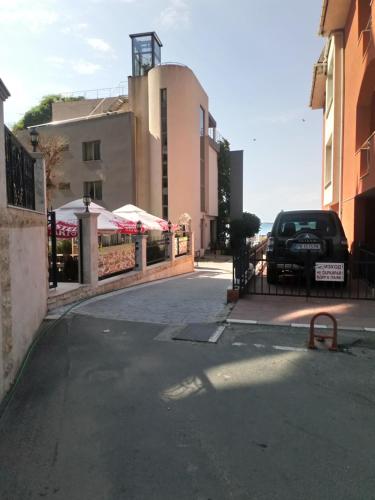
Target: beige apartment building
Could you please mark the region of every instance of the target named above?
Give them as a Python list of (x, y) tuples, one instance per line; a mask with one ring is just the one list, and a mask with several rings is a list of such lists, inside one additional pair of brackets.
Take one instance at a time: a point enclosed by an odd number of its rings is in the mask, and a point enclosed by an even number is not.
[(191, 69), (181, 64), (160, 64), (161, 43), (156, 34), (152, 33), (131, 35), (132, 45), (133, 75), (128, 78), (128, 90), (127, 95), (53, 103), (52, 122), (35, 127), (40, 134), (63, 136), (68, 143), (59, 172), (57, 187), (53, 192), (52, 203), (55, 208), (80, 197), (86, 192), (90, 193), (93, 200), (111, 210), (130, 202), (160, 217), (177, 223), (181, 215), (186, 213), (191, 216), (196, 248), (204, 250), (216, 239), (216, 218), (218, 214), (218, 184), (217, 157), (219, 149), (216, 139), (216, 123), (209, 111), (209, 98)]

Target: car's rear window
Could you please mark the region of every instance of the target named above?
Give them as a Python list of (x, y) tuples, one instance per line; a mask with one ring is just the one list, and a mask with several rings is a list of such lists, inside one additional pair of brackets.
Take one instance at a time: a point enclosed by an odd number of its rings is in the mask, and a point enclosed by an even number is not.
[(336, 227), (335, 222), (331, 214), (302, 214), (285, 214), (280, 217), (277, 230), (277, 235), (283, 237), (293, 237), (297, 232), (306, 231), (312, 232), (322, 237), (327, 236), (336, 236)]

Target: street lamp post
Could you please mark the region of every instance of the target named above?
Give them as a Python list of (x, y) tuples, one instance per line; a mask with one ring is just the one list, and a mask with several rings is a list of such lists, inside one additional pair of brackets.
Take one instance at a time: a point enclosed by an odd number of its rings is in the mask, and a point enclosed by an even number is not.
[(37, 147), (39, 143), (39, 134), (35, 128), (32, 128), (30, 131), (30, 141), (33, 148), (33, 152), (35, 153), (37, 149)]
[(85, 207), (85, 212), (89, 212), (89, 206), (91, 203), (91, 199), (90, 195), (85, 194), (83, 197), (83, 203)]

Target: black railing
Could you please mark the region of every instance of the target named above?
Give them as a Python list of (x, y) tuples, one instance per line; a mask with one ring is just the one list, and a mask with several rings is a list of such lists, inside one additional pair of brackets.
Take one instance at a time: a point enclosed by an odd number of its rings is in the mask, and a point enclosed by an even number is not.
[(254, 266), (255, 262), (262, 259), (267, 245), (267, 240), (265, 240), (253, 247), (246, 245), (241, 246), (241, 247), (233, 252), (233, 289), (238, 289), (241, 295), (248, 292), (250, 281), (254, 274), (255, 270)]
[(352, 255), (347, 263), (315, 262), (311, 256), (306, 256), (305, 262), (269, 262), (265, 256), (250, 252), (248, 248), (244, 248), (234, 257), (233, 276), (233, 288), (240, 290), (240, 295), (249, 294), (260, 295), (342, 299), (356, 299), (375, 300), (375, 255), (370, 259), (368, 253), (360, 260), (356, 260)]
[(58, 280), (57, 252), (56, 229), (56, 215), (54, 211), (48, 211), (47, 214), (48, 239), (48, 252), (49, 274), (49, 288), (56, 288)]
[(150, 265), (162, 262), (168, 259), (168, 255), (169, 237), (167, 236), (159, 240), (153, 240), (147, 241), (147, 249), (146, 253), (147, 257), (147, 265)]
[(5, 133), (5, 148), (6, 170), (7, 196), (8, 204), (18, 207), (35, 210), (35, 202), (34, 159), (26, 150), (7, 127), (4, 127)]
[(375, 253), (364, 248), (359, 248), (359, 277), (362, 279), (367, 280), (368, 284), (374, 286), (375, 282)]

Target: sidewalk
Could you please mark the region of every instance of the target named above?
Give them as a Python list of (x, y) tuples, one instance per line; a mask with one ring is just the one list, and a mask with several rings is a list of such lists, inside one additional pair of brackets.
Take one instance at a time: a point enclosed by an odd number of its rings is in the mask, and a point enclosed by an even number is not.
[[(316, 314), (323, 311), (331, 314), (338, 320), (338, 329), (347, 330), (375, 331), (375, 301), (364, 300), (323, 299), (299, 297), (256, 295), (249, 295), (239, 300), (234, 307), (227, 321), (231, 323), (240, 323), (303, 327), (309, 325), (312, 317)], [(331, 326), (332, 322), (326, 317), (317, 319), (317, 325)]]

